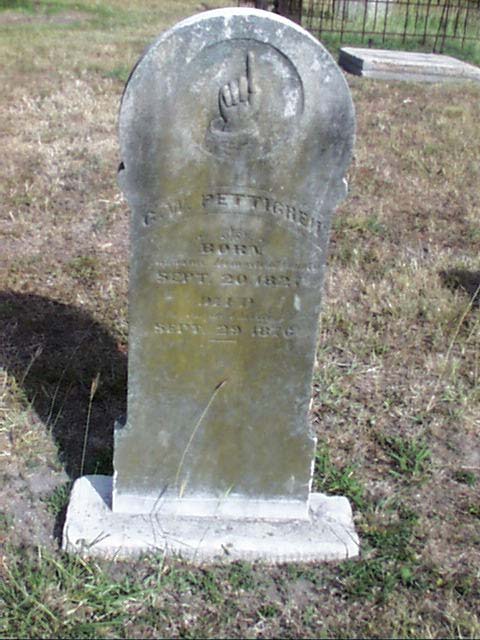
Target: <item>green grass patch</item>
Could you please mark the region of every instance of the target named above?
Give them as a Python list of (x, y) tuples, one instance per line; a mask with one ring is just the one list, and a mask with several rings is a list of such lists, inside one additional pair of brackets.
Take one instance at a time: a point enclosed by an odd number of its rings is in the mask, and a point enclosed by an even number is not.
[(454, 479), (458, 482), (465, 484), (472, 487), (476, 484), (477, 480), (477, 476), (471, 471), (461, 469), (454, 472)]
[(419, 479), (425, 475), (428, 469), (431, 458), (431, 452), (423, 438), (415, 438), (400, 436), (391, 436), (379, 435), (379, 441), (393, 464), (391, 473), (399, 478), (407, 476)]
[(139, 596), (140, 586), (134, 587), (127, 581), (113, 583), (97, 568), (77, 559), (57, 558), (39, 549), (37, 556), (25, 549), (22, 556), (11, 556), (8, 563), (4, 568), (4, 580), (0, 582), (0, 600), (4, 606), (2, 623), (4, 633), (10, 637), (57, 637), (74, 638), (103, 637), (103, 630), (120, 628), (128, 615), (125, 606), (125, 601), (135, 593)]
[(0, 10), (13, 9), (13, 10), (22, 9), (33, 10), (34, 3), (27, 0), (0, 0)]
[(58, 487), (47, 497), (43, 500), (49, 510), (53, 516), (57, 516), (67, 507), (70, 494), (72, 486), (72, 482), (68, 482), (63, 484)]
[(329, 450), (327, 446), (322, 444), (318, 446), (315, 459), (314, 484), (317, 490), (323, 492), (335, 495), (343, 495), (349, 498), (357, 507), (361, 508), (364, 504), (364, 488), (355, 476), (355, 467), (350, 464), (338, 467), (332, 463)]
[(119, 65), (108, 71), (105, 71), (103, 75), (106, 78), (110, 78), (118, 81), (124, 84), (126, 83), (129, 77), (131, 70), (129, 66), (125, 65)]

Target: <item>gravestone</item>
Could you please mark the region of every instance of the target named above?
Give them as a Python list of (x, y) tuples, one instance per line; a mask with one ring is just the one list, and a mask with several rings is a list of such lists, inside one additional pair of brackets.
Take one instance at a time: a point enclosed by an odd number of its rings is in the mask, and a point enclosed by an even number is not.
[(312, 36), (290, 21), (259, 10), (223, 9), (194, 16), (162, 35), (145, 53), (130, 76), (122, 100), (120, 116), (121, 165), (118, 179), (132, 210), (129, 311), (129, 370), (127, 422), (115, 429), (114, 479), (91, 475), (76, 481), (64, 533), (64, 548), (92, 555), (126, 555), (156, 548), (201, 560), (250, 558), (273, 561), (330, 559), (356, 555), (358, 544), (347, 499), (311, 493), (315, 441), (308, 417), (322, 285), (331, 214), (346, 192), (344, 176), (351, 155), (354, 133), (354, 112), (347, 84), (330, 55)]

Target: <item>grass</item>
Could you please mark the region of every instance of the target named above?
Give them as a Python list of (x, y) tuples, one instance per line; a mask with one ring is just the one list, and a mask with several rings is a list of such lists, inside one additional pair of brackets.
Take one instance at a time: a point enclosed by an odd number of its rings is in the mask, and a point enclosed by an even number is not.
[(327, 447), (321, 445), (317, 448), (316, 455), (316, 460), (314, 477), (315, 483), (314, 490), (333, 495), (343, 495), (349, 498), (354, 505), (360, 508), (364, 507), (364, 496), (365, 490), (356, 477), (354, 465), (346, 465), (339, 468), (332, 463), (330, 454)]
[(421, 437), (407, 438), (399, 436), (382, 436), (380, 438), (380, 442), (393, 464), (393, 467), (390, 472), (397, 477), (407, 476), (419, 478), (426, 472), (431, 453), (425, 441)]
[(316, 490), (349, 496), (362, 542), (362, 558), (337, 565), (292, 565), (269, 567), (247, 563), (197, 568), (177, 560), (151, 556), (132, 563), (88, 562), (66, 556), (58, 550), (58, 537), (71, 482), (80, 472), (111, 473), (113, 423), (125, 412), (127, 338), (128, 210), (116, 184), (118, 106), (125, 77), (146, 44), (164, 28), (201, 7), (195, 1), (94, 3), (40, 3), (1, 11), (0, 54), (7, 61), (0, 98), (0, 127), (2, 131), (0, 339), (0, 635), (9, 637), (479, 637), (480, 541), (479, 381), (480, 321), (478, 301), (480, 235), (478, 228), (480, 169), (480, 90), (474, 85), (429, 86), (369, 81), (349, 77), (358, 117), (357, 145), (349, 176), (350, 196), (335, 215), (314, 379), (312, 420), (319, 441), (314, 482)]

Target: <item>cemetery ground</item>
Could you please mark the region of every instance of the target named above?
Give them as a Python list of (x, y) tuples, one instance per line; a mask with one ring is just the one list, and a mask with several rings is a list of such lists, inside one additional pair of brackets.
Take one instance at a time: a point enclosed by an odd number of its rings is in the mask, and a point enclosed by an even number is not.
[(128, 563), (85, 561), (59, 552), (59, 537), (72, 480), (83, 473), (111, 473), (113, 421), (125, 412), (127, 348), (128, 210), (115, 180), (119, 158), (116, 123), (123, 83), (146, 43), (180, 18), (208, 7), (195, 1), (85, 3), (13, 3), (0, 14), (0, 52), (5, 65), (0, 103), (1, 156), (0, 411), (0, 633), (5, 637), (478, 637), (480, 584), (480, 311), (478, 301), (480, 282), (480, 87), (472, 84), (424, 85), (385, 83), (348, 77), (357, 111), (358, 131), (354, 161), (349, 173), (350, 194), (335, 216), (314, 379), (312, 419), (319, 441), (314, 489), (349, 496), (363, 548), (360, 559), (335, 564), (266, 566), (246, 563), (201, 567), (155, 556)]

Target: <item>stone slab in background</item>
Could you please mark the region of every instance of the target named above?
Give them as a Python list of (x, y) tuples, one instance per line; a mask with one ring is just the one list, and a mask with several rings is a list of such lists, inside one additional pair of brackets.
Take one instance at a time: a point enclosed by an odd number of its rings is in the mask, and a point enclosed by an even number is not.
[(339, 63), (342, 68), (353, 74), (375, 79), (429, 82), (462, 81), (471, 80), (480, 81), (480, 68), (448, 56), (439, 54), (346, 47), (340, 49)]
[(72, 493), (64, 532), (63, 549), (83, 556), (125, 559), (152, 552), (181, 557), (199, 564), (216, 562), (261, 561), (269, 563), (293, 561), (304, 562), (339, 560), (358, 556), (359, 542), (353, 523), (351, 509), (347, 498), (313, 493), (310, 500), (310, 519), (285, 521), (265, 520), (245, 520), (222, 518), (197, 518), (166, 515), (161, 513), (133, 515), (111, 512), (112, 477), (96, 475), (83, 477), (76, 482)]

